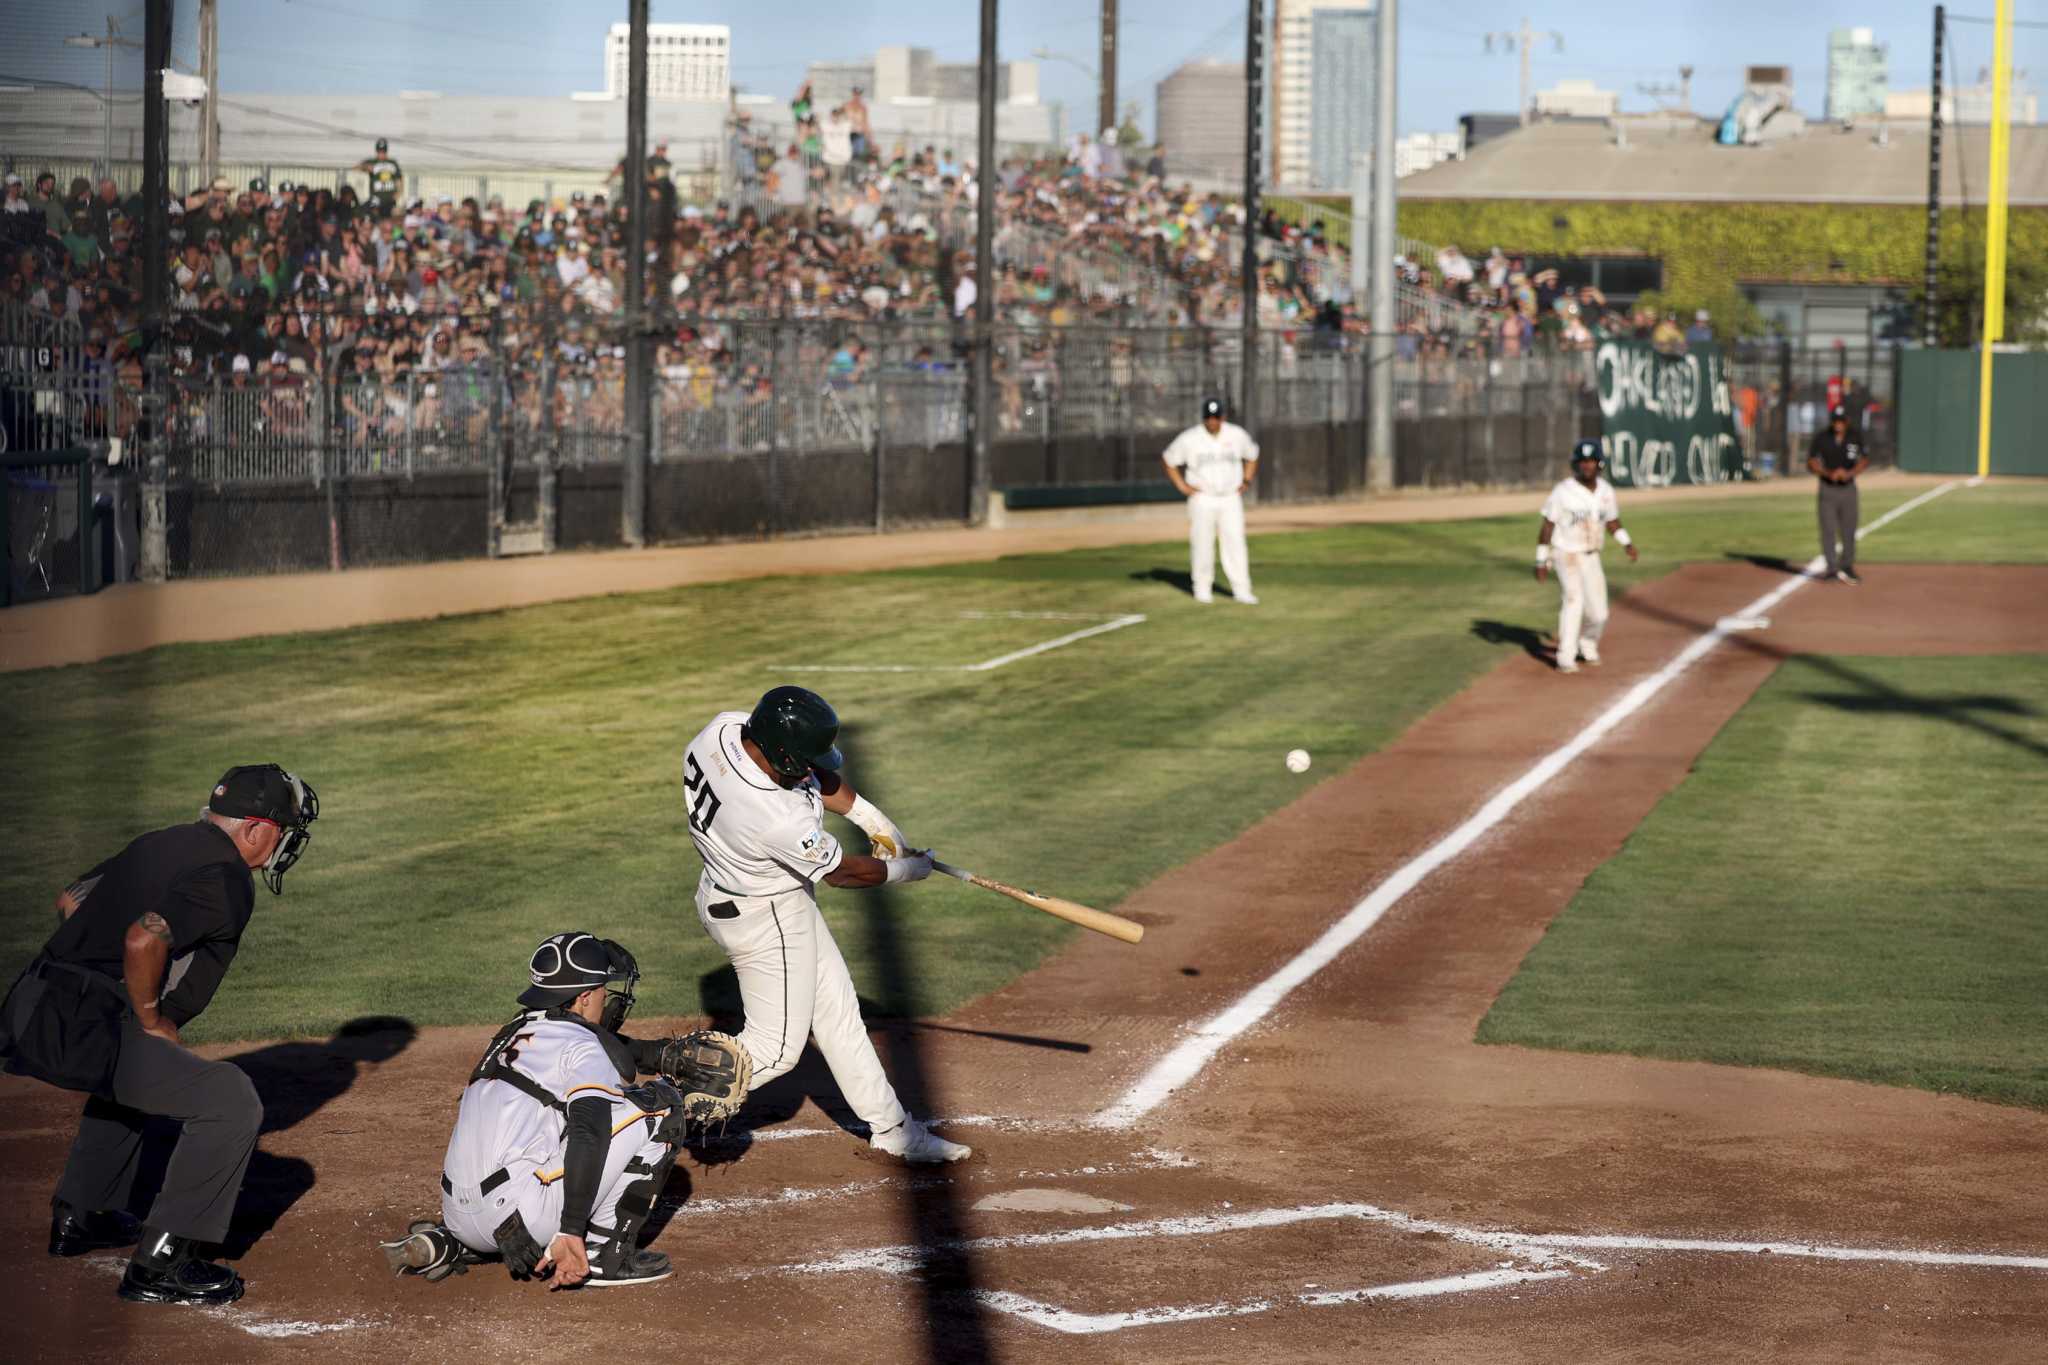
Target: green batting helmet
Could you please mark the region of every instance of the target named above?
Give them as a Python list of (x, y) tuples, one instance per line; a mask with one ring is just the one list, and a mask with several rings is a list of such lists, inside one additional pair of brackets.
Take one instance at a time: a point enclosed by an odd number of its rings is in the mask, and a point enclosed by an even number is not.
[(758, 702), (742, 730), (743, 736), (755, 742), (779, 776), (792, 781), (801, 779), (813, 769), (838, 770), (844, 760), (835, 743), (840, 723), (834, 710), (822, 697), (806, 689), (787, 685), (771, 689)]

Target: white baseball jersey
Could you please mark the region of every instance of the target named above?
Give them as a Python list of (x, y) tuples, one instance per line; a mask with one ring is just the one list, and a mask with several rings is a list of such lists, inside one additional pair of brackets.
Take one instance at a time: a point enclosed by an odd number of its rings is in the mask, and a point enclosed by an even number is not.
[[(566, 1115), (508, 1082), (484, 1078), (465, 1088), (443, 1167), (446, 1178), (457, 1188), (474, 1187), (503, 1166), (519, 1178), (530, 1172), (544, 1184), (559, 1178), (566, 1144)], [(598, 1094), (614, 1103), (614, 1128), (643, 1114), (624, 1094), (621, 1075), (590, 1028), (580, 1022), (546, 1018), (546, 1011), (529, 1011), (525, 1026), (511, 1031), (497, 1056), (565, 1105)]]
[(704, 864), (704, 879), (726, 896), (765, 897), (808, 887), (840, 865), (844, 853), (823, 824), (823, 795), (815, 777), (808, 775), (792, 789), (780, 786), (745, 752), (740, 735), (748, 712), (731, 711), (718, 714), (686, 747), (683, 764), (684, 794), (690, 834)]
[(1235, 494), (1243, 482), (1243, 464), (1259, 459), (1259, 448), (1243, 427), (1225, 421), (1214, 436), (1199, 422), (1176, 437), (1163, 454), (1166, 463), (1182, 470), (1187, 482), (1198, 492), (1214, 494)]
[(1552, 546), (1563, 551), (1599, 553), (1604, 543), (1606, 522), (1619, 519), (1618, 502), (1614, 488), (1603, 478), (1597, 478), (1595, 487), (1589, 490), (1575, 478), (1563, 479), (1552, 489), (1542, 507), (1540, 516), (1553, 524)]

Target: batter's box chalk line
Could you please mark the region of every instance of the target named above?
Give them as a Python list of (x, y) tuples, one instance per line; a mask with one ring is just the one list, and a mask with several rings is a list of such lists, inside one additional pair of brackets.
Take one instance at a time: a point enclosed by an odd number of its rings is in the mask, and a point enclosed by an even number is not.
[(1121, 1222), (1101, 1226), (870, 1248), (748, 1274), (826, 1275), (862, 1272), (909, 1276), (935, 1257), (1005, 1249), (1180, 1237), (1205, 1237), (1337, 1220), (1379, 1224), (1410, 1234), (1435, 1236), (1507, 1256), (1494, 1268), (1431, 1279), (1353, 1288), (1328, 1288), (1314, 1283), (1290, 1294), (1186, 1305), (1151, 1305), (1099, 1314), (1069, 1310), (1009, 1290), (979, 1289), (968, 1292), (982, 1306), (1066, 1334), (1099, 1334), (1139, 1327), (1259, 1314), (1280, 1307), (1332, 1307), (1377, 1301), (1419, 1299), (1500, 1289), (1580, 1275), (1598, 1276), (1610, 1266), (1583, 1253), (1597, 1251), (1742, 1255), (1939, 1268), (1969, 1267), (2048, 1272), (2048, 1256), (1857, 1247), (1806, 1242), (1717, 1240), (1620, 1235), (1536, 1234), (1474, 1227), (1422, 1218), (1364, 1203), (1337, 1203)]
[(766, 670), (781, 673), (804, 672), (859, 673), (943, 673), (952, 672), (983, 673), (1084, 640), (1145, 622), (1148, 617), (1139, 613), (1113, 615), (1096, 613), (964, 611), (956, 614), (961, 620), (1094, 621), (1091, 625), (979, 662), (959, 664), (772, 664), (763, 666)]

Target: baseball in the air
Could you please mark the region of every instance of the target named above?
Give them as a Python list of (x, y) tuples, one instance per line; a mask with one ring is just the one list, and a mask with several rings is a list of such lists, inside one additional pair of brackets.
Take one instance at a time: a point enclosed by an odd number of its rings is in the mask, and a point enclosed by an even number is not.
[(1307, 771), (1311, 764), (1311, 757), (1306, 750), (1298, 748), (1288, 752), (1285, 758), (1285, 765), (1290, 771), (1298, 774)]

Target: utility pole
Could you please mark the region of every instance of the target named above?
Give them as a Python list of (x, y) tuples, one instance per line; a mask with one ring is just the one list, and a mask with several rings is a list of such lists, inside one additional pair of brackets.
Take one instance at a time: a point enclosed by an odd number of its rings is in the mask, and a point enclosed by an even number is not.
[(648, 485), (651, 351), (649, 342), (646, 290), (647, 211), (646, 148), (649, 0), (629, 0), (629, 78), (623, 194), (628, 207), (626, 281), (623, 319), (626, 332), (626, 365), (623, 379), (627, 445), (622, 475), (621, 538), (625, 546), (638, 548), (644, 544)]
[(1255, 417), (1256, 374), (1259, 349), (1258, 315), (1259, 287), (1259, 229), (1262, 111), (1265, 71), (1264, 21), (1266, 0), (1252, 0), (1248, 7), (1246, 50), (1246, 125), (1243, 203), (1242, 307), (1239, 408), (1237, 423), (1252, 430)]
[[(1396, 84), (1398, 31), (1397, 0), (1379, 0), (1375, 49), (1376, 64), (1369, 301), (1367, 488), (1378, 493), (1393, 489), (1395, 476), (1393, 385), (1395, 313), (1393, 260), (1396, 236), (1396, 188), (1395, 139), (1397, 116)], [(1359, 250), (1354, 219), (1353, 253)]]
[(1518, 50), (1520, 62), (1519, 111), (1520, 122), (1525, 126), (1530, 122), (1531, 90), (1530, 58), (1533, 44), (1539, 39), (1548, 38), (1554, 42), (1555, 52), (1562, 53), (1564, 49), (1564, 37), (1557, 31), (1534, 31), (1526, 16), (1518, 30), (1487, 33), (1484, 38), (1485, 50), (1489, 53), (1499, 50)]
[[(1676, 85), (1660, 82), (1639, 82), (1636, 87), (1639, 92), (1657, 101), (1661, 112), (1691, 112), (1690, 81), (1695, 67), (1688, 65), (1683, 65), (1678, 68), (1681, 78)], [(1673, 96), (1678, 100), (1675, 106), (1666, 102)]]
[(217, 94), (219, 78), (218, 53), (217, 0), (199, 0), (200, 77), (207, 84), (201, 110), (200, 151), (204, 178), (208, 184), (218, 172), (219, 154), (219, 136)]
[(1117, 0), (1102, 0), (1099, 64), (1099, 111), (1097, 131), (1120, 127), (1117, 117), (1117, 45), (1118, 13)]
[(1933, 58), (1930, 94), (1929, 156), (1923, 303), (1923, 338), (1925, 346), (1931, 350), (1938, 346), (1938, 265), (1941, 227), (1940, 218), (1941, 159), (1943, 126), (1942, 111), (1942, 80), (1945, 33), (1945, 5), (1934, 6)]
[(981, 0), (978, 66), (978, 109), (975, 217), (975, 292), (970, 376), (973, 417), (968, 515), (972, 524), (985, 524), (988, 510), (990, 475), (990, 442), (995, 422), (992, 375), (996, 286), (993, 249), (995, 203), (1000, 183), (995, 151), (997, 88), (998, 0)]

